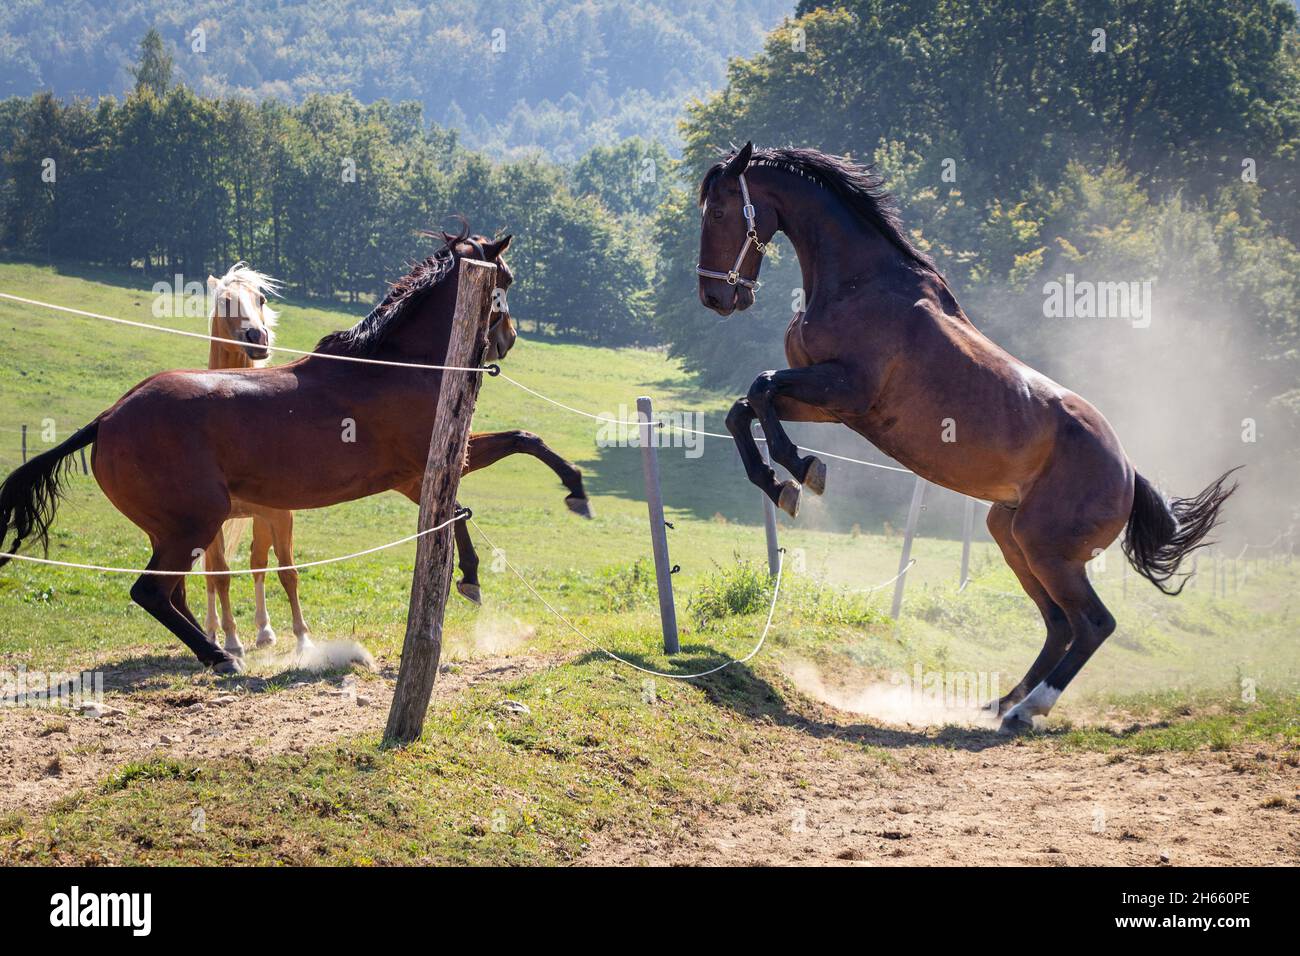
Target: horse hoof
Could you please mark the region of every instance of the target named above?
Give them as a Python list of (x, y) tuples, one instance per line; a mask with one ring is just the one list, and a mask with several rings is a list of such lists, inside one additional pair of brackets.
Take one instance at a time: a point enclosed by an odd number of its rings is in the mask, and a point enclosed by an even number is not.
[(824, 493), (827, 475), (826, 465), (819, 459), (814, 457), (807, 468), (802, 483), (812, 493), (819, 496)]
[(477, 606), (482, 606), (480, 585), (473, 584), (469, 584), (463, 581), (459, 581), (456, 586), (459, 593)]
[(594, 517), (588, 498), (570, 495), (565, 497), (565, 503), (570, 511), (583, 517), (590, 519)]
[(797, 481), (788, 480), (782, 483), (778, 503), (779, 507), (791, 517), (797, 517), (799, 510), (801, 487)]
[(213, 673), (220, 675), (236, 675), (243, 672), (244, 668), (244, 662), (239, 658), (227, 656), (227, 657), (217, 661), (212, 665)]
[(260, 649), (275, 645), (277, 638), (273, 629), (269, 625), (260, 629), (256, 639), (255, 646)]
[(240, 659), (244, 658), (245, 654), (245, 648), (240, 644), (234, 644), (234, 645), (227, 643), (224, 649), (227, 654), (233, 657)]
[(1034, 728), (1032, 718), (1021, 714), (1014, 709), (1004, 716), (999, 728), (999, 734), (1010, 736), (1017, 736), (1033, 732)]

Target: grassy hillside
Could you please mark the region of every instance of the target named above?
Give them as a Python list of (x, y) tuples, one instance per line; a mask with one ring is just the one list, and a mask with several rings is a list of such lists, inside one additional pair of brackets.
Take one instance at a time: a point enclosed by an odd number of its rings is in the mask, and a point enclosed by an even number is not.
[[(886, 773), (896, 760), (881, 746), (989, 747), (984, 737), (881, 732), (868, 721), (847, 729), (809, 703), (809, 697), (854, 708), (874, 681), (903, 672), (993, 672), (1008, 690), (1039, 649), (1041, 623), (986, 539), (976, 541), (973, 584), (956, 592), (960, 542), (922, 536), (901, 624), (887, 620), (889, 590), (860, 591), (895, 574), (900, 541), (881, 527), (848, 528), (834, 480), (849, 465), (833, 465), (829, 495), (780, 531), (792, 563), (766, 650), (750, 664), (696, 685), (658, 680), (648, 701), (642, 677), (592, 653), (502, 569), (482, 541), (484, 608), (453, 597), (448, 612), (449, 660), (508, 654), (536, 661), (534, 672), (437, 698), (423, 744), (401, 753), (382, 751), (373, 735), (347, 737), (334, 745), (257, 757), (257, 728), (230, 729), (248, 735), (250, 751), (240, 758), (199, 761), (150, 752), (123, 754), (107, 777), (39, 814), (0, 815), (0, 859), (99, 862), (510, 862), (572, 859), (600, 829), (659, 835), (679, 826), (679, 813), (761, 805), (751, 765), (783, 760), (792, 732), (814, 722), (817, 760), (864, 759)], [(758, 495), (746, 482), (729, 442), (708, 440), (697, 459), (678, 449), (661, 450), (683, 649), (675, 660), (661, 656), (638, 449), (597, 447), (597, 424), (490, 379), (483, 388), (475, 429), (529, 427), (583, 468), (597, 516), (589, 522), (566, 512), (561, 485), (536, 461), (517, 457), (467, 479), (461, 497), (515, 565), (590, 637), (650, 666), (688, 672), (748, 651), (761, 627), (769, 598)], [(1223, 598), (1202, 586), (1172, 601), (1131, 576), (1125, 585), (1117, 552), (1096, 580), (1121, 624), (1056, 710), (1056, 735), (1035, 743), (1058, 754), (1213, 750), (1252, 740), (1296, 747), (1299, 662), (1293, 604), (1300, 568), (1259, 565)], [(133, 707), (183, 704), (226, 689), (266, 695), (272, 715), (292, 707), (304, 676), (254, 653), (252, 675), (224, 682), (201, 673), (176, 641), (127, 600), (130, 578), (15, 564), (0, 571), (0, 668), (104, 669), (111, 699), (156, 732)], [(160, 368), (203, 364), (201, 343), (0, 302), (0, 458), (6, 470), (18, 461), (18, 426), (52, 420), (60, 436), (85, 422), (142, 377)], [(506, 362), (510, 375), (566, 404), (608, 415), (650, 393), (661, 411), (704, 410), (706, 429), (718, 430), (729, 396), (699, 390), (660, 353), (539, 344), (524, 339)], [(413, 556), (408, 545), (349, 563), (303, 572), (302, 599), (316, 638), (355, 638), (369, 647), (390, 675), (400, 650)], [(148, 558), (144, 537), (109, 506), (91, 478), (78, 477), (54, 528), (52, 557), (138, 567)], [(299, 561), (328, 557), (403, 537), (414, 529), (415, 507), (392, 494), (297, 516)], [(117, 316), (149, 319), (150, 294), (125, 277), (0, 263), (0, 290)], [(355, 317), (308, 303), (287, 303), (281, 321), (281, 344), (304, 348)], [(242, 633), (251, 637), (252, 585), (244, 578), (233, 586)], [(273, 621), (290, 641), (284, 597), (269, 583)], [(53, 716), (41, 735), (58, 754), (68, 723)], [(502, 717), (503, 694), (532, 708), (528, 718)], [(1109, 715), (1116, 706), (1144, 721), (1117, 732)], [(205, 834), (188, 825), (195, 805), (210, 813)], [(1259, 700), (1243, 700), (1242, 680), (1254, 681)], [(880, 472), (876, 482), (912, 480)]]
[[(539, 462), (521, 455), (467, 478), (460, 496), (511, 561), (574, 612), (594, 614), (597, 630), (629, 651), (652, 651), (658, 627), (644, 576), (631, 573), (636, 561), (650, 561), (638, 448), (598, 448), (599, 423), (556, 408), (497, 379), (484, 386), (474, 429), (530, 428), (584, 470), (597, 518), (586, 522), (565, 511), (562, 487)], [(1130, 688), (1170, 682), (1224, 683), (1240, 671), (1263, 681), (1286, 681), (1299, 670), (1284, 569), (1262, 572), (1224, 602), (1201, 588), (1171, 602), (1131, 576), (1125, 599), (1117, 551), (1098, 581), (1120, 620), (1119, 632), (1085, 674), (1085, 687)], [(1037, 616), (984, 535), (974, 546), (975, 583), (956, 595), (960, 542), (921, 536), (915, 547), (903, 627), (802, 628), (778, 614), (776, 643), (810, 641), (862, 665), (910, 667), (916, 657), (956, 669), (1004, 669), (1013, 682), (1038, 646)], [(202, 365), (206, 359), (203, 343), (0, 301), (0, 330), (11, 358), (0, 369), (0, 462), (7, 469), (18, 461), (20, 424), (30, 424), (29, 443), (38, 450), (43, 420), (61, 437), (94, 416), (134, 383), (157, 369)], [(130, 579), (18, 564), (0, 574), (0, 662), (41, 666), (111, 660), (128, 651), (174, 652), (176, 643), (127, 601)], [(694, 452), (679, 448), (660, 451), (673, 560), (683, 568), (674, 581), (687, 644), (700, 627), (691, 600), (738, 559), (760, 564), (765, 556), (758, 493), (747, 484), (730, 441), (708, 439)], [(698, 390), (676, 365), (654, 352), (521, 342), (506, 362), (510, 375), (559, 401), (604, 415), (617, 415), (641, 394), (652, 394), (660, 411), (702, 410), (704, 428), (718, 432), (730, 396)], [(879, 527), (846, 533), (812, 530), (852, 505), (836, 499), (836, 475), (857, 466), (833, 463), (828, 496), (810, 500), (798, 522), (782, 520), (781, 541), (790, 550), (791, 592), (834, 593), (860, 608), (886, 608), (890, 590), (853, 594), (894, 576), (901, 541)], [(408, 545), (355, 562), (305, 571), (302, 589), (309, 622), (321, 637), (355, 636), (381, 653), (399, 643), (414, 547)], [(107, 503), (91, 478), (78, 478), (54, 528), (51, 555), (66, 560), (139, 567), (149, 556), (145, 538)], [(318, 560), (400, 538), (414, 529), (415, 508), (403, 498), (390, 494), (297, 516), (297, 560)], [(150, 320), (151, 294), (119, 276), (0, 263), (0, 290), (112, 315)], [(573, 643), (497, 564), (480, 540), (488, 605), (536, 626), (541, 642)], [(352, 323), (350, 313), (290, 302), (282, 311), (280, 343), (308, 349), (323, 332)], [(478, 611), (456, 599), (449, 618), (452, 634), (473, 627)], [(243, 579), (234, 585), (242, 628), (250, 628), (252, 587)], [(735, 651), (750, 634), (746, 626), (734, 647), (710, 628), (707, 643)], [(284, 623), (287, 609), (275, 586), (271, 586), (273, 620)], [(198, 319), (165, 319), (163, 324), (202, 330)], [(879, 472), (875, 482), (911, 483), (907, 476)]]

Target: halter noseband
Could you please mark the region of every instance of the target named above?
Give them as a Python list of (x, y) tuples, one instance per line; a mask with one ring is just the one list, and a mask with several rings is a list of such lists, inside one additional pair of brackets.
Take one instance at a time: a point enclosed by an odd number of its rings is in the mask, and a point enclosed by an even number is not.
[(751, 279), (741, 276), (740, 268), (751, 246), (756, 249), (761, 257), (767, 244), (758, 239), (756, 227), (756, 211), (751, 201), (746, 181), (743, 172), (738, 176), (742, 195), (743, 203), (742, 212), (747, 224), (746, 238), (731, 270), (727, 272), (723, 272), (706, 269), (701, 265), (697, 265), (696, 274), (701, 277), (725, 280), (729, 285), (739, 285), (752, 290), (757, 289), (760, 284), (757, 279)]

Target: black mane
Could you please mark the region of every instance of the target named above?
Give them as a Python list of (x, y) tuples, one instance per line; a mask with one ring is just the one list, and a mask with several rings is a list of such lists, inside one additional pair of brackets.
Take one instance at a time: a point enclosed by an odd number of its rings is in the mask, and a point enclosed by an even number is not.
[[(749, 166), (778, 168), (799, 175), (836, 194), (858, 216), (873, 226), (909, 260), (938, 275), (938, 268), (930, 257), (916, 247), (903, 228), (896, 203), (884, 187), (884, 178), (870, 165), (860, 165), (847, 158), (831, 155), (813, 148), (783, 148), (754, 150)], [(699, 203), (703, 203), (710, 187), (724, 169), (728, 160), (734, 155), (734, 151), (712, 167), (705, 176), (700, 186)]]
[(445, 246), (421, 262), (414, 264), (408, 274), (393, 284), (385, 298), (364, 318), (351, 328), (328, 333), (316, 345), (314, 352), (359, 357), (374, 357), (389, 332), (434, 288), (454, 272), (453, 242), (448, 240)]

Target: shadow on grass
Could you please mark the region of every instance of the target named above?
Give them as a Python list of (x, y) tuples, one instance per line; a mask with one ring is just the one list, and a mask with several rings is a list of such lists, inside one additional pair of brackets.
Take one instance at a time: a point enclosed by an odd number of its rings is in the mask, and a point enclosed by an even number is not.
[[(816, 738), (833, 738), (855, 744), (888, 749), (922, 746), (977, 752), (1013, 743), (1016, 738), (999, 734), (996, 730), (948, 725), (932, 730), (917, 730), (866, 723), (845, 724), (826, 719), (812, 712), (817, 705), (810, 706), (796, 695), (792, 698), (745, 664), (735, 664), (725, 669), (693, 681), (707, 693), (713, 703), (727, 708), (752, 722), (764, 722), (792, 729)], [(682, 677), (724, 664), (731, 659), (704, 645), (682, 645), (681, 650), (679, 668), (666, 667), (637, 654), (622, 654), (628, 662), (669, 675), (677, 673)], [(605, 654), (591, 652), (572, 662), (579, 665), (610, 660)]]
[[(99, 668), (104, 674), (104, 691), (127, 693), (145, 691), (178, 690), (175, 683), (176, 678), (188, 679), (206, 673), (206, 668), (195, 659), (181, 654), (148, 654), (127, 658)], [(272, 674), (241, 674), (213, 678), (211, 688), (223, 691), (241, 690), (248, 693), (266, 693), (284, 689), (299, 683), (337, 683), (354, 670), (350, 664), (324, 669), (310, 669), (291, 666)], [(396, 679), (396, 668), (381, 666), (375, 673), (388, 680)], [(187, 685), (183, 690), (195, 690), (195, 702), (207, 696), (198, 694), (199, 687)], [(255, 667), (260, 661), (254, 656), (252, 663)]]

